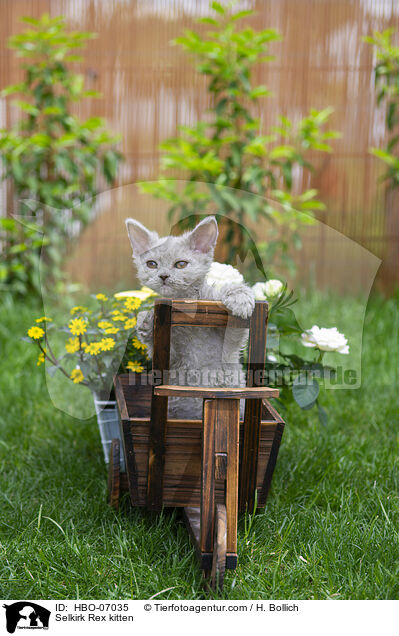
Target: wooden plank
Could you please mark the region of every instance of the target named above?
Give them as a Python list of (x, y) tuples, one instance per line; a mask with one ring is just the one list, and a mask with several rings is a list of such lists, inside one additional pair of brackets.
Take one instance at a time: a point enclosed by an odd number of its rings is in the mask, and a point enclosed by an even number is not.
[(262, 402), (262, 421), (266, 420), (271, 421), (278, 423), (285, 423), (284, 421), (278, 412), (270, 403), (266, 398)]
[(121, 420), (123, 435), (124, 454), (125, 458), (130, 498), (132, 505), (140, 505), (139, 488), (139, 470), (136, 461), (132, 437), (131, 424), (129, 420)]
[(284, 423), (277, 423), (276, 430), (272, 446), (270, 452), (268, 460), (266, 469), (264, 473), (264, 477), (258, 500), (260, 506), (265, 505), (268, 494), (270, 489), (272, 478), (274, 471), (280, 446), (282, 436), (284, 429)]
[[(166, 441), (163, 492), (163, 506), (200, 506), (201, 498), (201, 446), (202, 422), (198, 421), (190, 423), (186, 426), (183, 422), (168, 421), (167, 436)], [(130, 435), (124, 433), (128, 474), (131, 484), (130, 493), (135, 496), (134, 505), (146, 506), (148, 459), (149, 435), (149, 421), (130, 421)], [(276, 430), (276, 422), (262, 423), (258, 465), (257, 488), (261, 490), (268, 461)], [(224, 487), (216, 480), (215, 485), (215, 502), (223, 502), (225, 495)], [(135, 462), (134, 469), (129, 462), (129, 447)], [(133, 489), (132, 478), (137, 472), (137, 486)], [(243, 426), (240, 426), (240, 443), (243, 439)]]
[(120, 376), (117, 376), (114, 380), (115, 393), (117, 404), (119, 411), (121, 420), (128, 420), (129, 417), (126, 403), (125, 396), (122, 384), (122, 380)]
[[(199, 550), (200, 532), (200, 507), (183, 507), (183, 517), (194, 545), (201, 569), (207, 571), (211, 570), (213, 554), (212, 552), (204, 553)], [(235, 569), (237, 566), (237, 554), (226, 553), (226, 569)]]
[(126, 417), (144, 417), (149, 418), (151, 409), (152, 391), (152, 379), (150, 374), (144, 373), (139, 374), (131, 373), (117, 375), (117, 382), (123, 394), (128, 416)]
[[(147, 509), (159, 511), (162, 507), (164, 462), (165, 458), (165, 445), (167, 421), (168, 397), (157, 396), (153, 391), (151, 405), (151, 417), (148, 462), (147, 501)], [(164, 372), (169, 369), (170, 347), (171, 303), (169, 299), (155, 300), (154, 309), (154, 341), (153, 370)]]
[(223, 425), (226, 429), (227, 437), (227, 464), (226, 487), (227, 534), (227, 553), (237, 553), (237, 529), (238, 507), (238, 489), (239, 467), (239, 414), (240, 404), (239, 400), (217, 400), (222, 403), (218, 410), (219, 416), (223, 421)]
[(279, 397), (279, 390), (267, 387), (248, 387), (250, 388), (230, 387), (224, 388), (180, 386), (176, 385), (160, 385), (154, 388), (154, 394), (158, 396), (194, 397), (199, 398), (215, 398), (256, 399), (261, 402), (263, 398)]
[(213, 327), (221, 327), (248, 328), (249, 324), (249, 320), (234, 316), (227, 310), (223, 304), (218, 301), (186, 300), (174, 300), (172, 303), (172, 315), (171, 322), (172, 326), (190, 326)]
[[(168, 420), (165, 450), (165, 457), (163, 491), (163, 506), (200, 506), (201, 496), (201, 447), (202, 421), (196, 421)], [(124, 440), (127, 471), (130, 483), (130, 492), (133, 505), (146, 506), (149, 438), (149, 420), (136, 419), (126, 423), (129, 428), (124, 430), (123, 436)], [(277, 424), (273, 422), (262, 422), (258, 462), (257, 487), (259, 493), (261, 491), (275, 434)], [(217, 479), (215, 485), (215, 502), (223, 502), (225, 494), (224, 488)], [(244, 431), (241, 423), (240, 430), (240, 444), (242, 445)], [(261, 501), (259, 496), (257, 505), (262, 506), (265, 502)], [(137, 475), (136, 485), (133, 485), (133, 478)], [(131, 463), (133, 456), (135, 464)]]
[(215, 426), (216, 422), (217, 414), (216, 402), (213, 400), (204, 400), (203, 405), (203, 424), (202, 447), (201, 476), (201, 507), (200, 530), (200, 552), (213, 552), (214, 519), (215, 503), (214, 455)]
[(114, 438), (111, 443), (108, 473), (108, 504), (116, 510), (118, 510), (120, 497), (120, 438)]
[[(255, 496), (260, 435), (262, 404), (262, 399), (257, 400), (246, 400), (244, 420), (244, 436), (242, 450), (240, 480), (239, 505), (241, 511), (248, 510), (252, 512), (255, 500)], [(255, 305), (255, 309), (251, 318), (248, 352), (247, 381), (247, 387), (253, 386), (255, 378), (260, 374), (255, 373), (264, 369), (266, 357), (266, 336), (268, 312), (268, 303), (258, 301)]]

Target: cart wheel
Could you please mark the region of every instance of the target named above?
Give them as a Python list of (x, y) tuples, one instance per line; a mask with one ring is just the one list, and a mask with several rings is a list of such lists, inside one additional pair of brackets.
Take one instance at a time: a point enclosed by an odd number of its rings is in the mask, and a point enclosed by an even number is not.
[(108, 475), (108, 502), (116, 511), (119, 507), (120, 489), (120, 440), (116, 438), (112, 440), (110, 452)]
[(226, 506), (223, 504), (216, 504), (216, 512), (214, 536), (214, 542), (212, 568), (211, 572), (210, 583), (212, 590), (217, 590), (221, 591), (223, 588), (226, 560), (227, 534), (227, 519)]

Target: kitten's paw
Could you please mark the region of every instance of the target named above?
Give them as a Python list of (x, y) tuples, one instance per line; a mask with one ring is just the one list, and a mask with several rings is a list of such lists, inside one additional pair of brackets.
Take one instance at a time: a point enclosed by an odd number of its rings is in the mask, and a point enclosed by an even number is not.
[(152, 342), (153, 333), (154, 315), (153, 311), (143, 311), (138, 313), (137, 320), (137, 332), (139, 340), (143, 342), (148, 345)]
[(255, 299), (252, 290), (246, 286), (238, 286), (228, 290), (223, 296), (222, 302), (233, 315), (244, 319), (249, 317), (252, 315), (255, 305)]

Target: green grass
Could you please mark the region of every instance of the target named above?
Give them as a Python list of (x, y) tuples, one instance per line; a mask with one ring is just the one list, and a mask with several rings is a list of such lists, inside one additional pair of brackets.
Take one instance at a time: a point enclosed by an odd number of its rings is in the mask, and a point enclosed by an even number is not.
[[(55, 409), (48, 397), (43, 370), (36, 368), (36, 350), (20, 340), (39, 308), (5, 298), (0, 309), (0, 480), (0, 598), (87, 598), (147, 598), (164, 590), (157, 598), (194, 599), (204, 598), (200, 571), (188, 535), (176, 509), (155, 515), (131, 507), (126, 496), (117, 514), (106, 503), (106, 475), (95, 419), (79, 421)], [(398, 430), (399, 396), (397, 383), (399, 316), (399, 301), (373, 298), (368, 305), (363, 344), (363, 373), (361, 390), (327, 391), (322, 401), (330, 416), (328, 427), (321, 427), (314, 412), (302, 412), (293, 405), (284, 415), (287, 423), (266, 510), (239, 518), (239, 568), (226, 576), (223, 599), (275, 598), (280, 599), (395, 599), (399, 596), (398, 487)], [(329, 303), (341, 302), (348, 318), (359, 310), (359, 302), (314, 294), (300, 311), (306, 325), (317, 316), (323, 317)]]

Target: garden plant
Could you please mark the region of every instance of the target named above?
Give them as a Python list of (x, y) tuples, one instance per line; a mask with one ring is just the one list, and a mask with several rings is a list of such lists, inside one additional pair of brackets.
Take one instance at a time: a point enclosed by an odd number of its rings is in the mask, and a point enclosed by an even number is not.
[[(33, 292), (41, 294), (41, 285), (57, 283), (62, 277), (62, 265), (68, 243), (79, 235), (80, 229), (92, 219), (93, 199), (100, 189), (101, 181), (109, 186), (114, 183), (122, 154), (115, 148), (119, 138), (107, 131), (101, 118), (94, 117), (81, 121), (73, 112), (73, 105), (85, 99), (99, 96), (96, 92), (85, 88), (83, 75), (73, 72), (70, 65), (82, 58), (73, 51), (83, 47), (87, 40), (94, 37), (95, 33), (67, 31), (66, 19), (45, 14), (38, 18), (22, 18), (30, 26), (27, 30), (10, 38), (9, 46), (26, 60), (23, 64), (24, 80), (3, 89), (2, 96), (19, 95), (12, 104), (21, 112), (17, 124), (9, 130), (0, 130), (0, 158), (4, 166), (3, 177), (13, 186), (12, 213), (18, 215), (21, 222), (16, 222), (14, 218), (0, 218), (0, 235), (2, 258), (0, 266), (0, 288), (10, 287), (17, 293)], [(39, 267), (43, 233), (42, 275), (40, 280)]]
[[(218, 221), (226, 227), (223, 236), (228, 248), (223, 259), (231, 263), (244, 260), (248, 250), (252, 251), (257, 270), (253, 271), (254, 283), (260, 271), (265, 277), (264, 263), (274, 263), (274, 269), (281, 272), (283, 266), (293, 269), (294, 263), (289, 253), (289, 245), (301, 246), (299, 227), (305, 223), (311, 223), (314, 211), (324, 209), (323, 203), (315, 198), (318, 192), (314, 189), (299, 191), (293, 173), (298, 170), (312, 171), (313, 167), (307, 156), (308, 151), (332, 152), (330, 141), (338, 136), (337, 131), (325, 130), (331, 111), (330, 107), (319, 111), (314, 109), (296, 124), (283, 115), (269, 131), (262, 131), (260, 120), (256, 115), (264, 97), (271, 94), (265, 85), (255, 85), (253, 75), (256, 67), (274, 59), (268, 52), (269, 44), (282, 38), (274, 29), (257, 31), (248, 26), (238, 28), (240, 21), (253, 15), (253, 10), (234, 11), (234, 7), (211, 2), (212, 16), (201, 18), (197, 21), (208, 30), (199, 32), (188, 30), (173, 42), (190, 54), (199, 73), (206, 76), (211, 105), (206, 117), (191, 126), (180, 126), (178, 136), (164, 141), (161, 145), (161, 178), (156, 182), (141, 183), (142, 190), (170, 202), (169, 219), (178, 221), (180, 228), (191, 227), (196, 223), (195, 216), (208, 213), (210, 204), (214, 204)], [(272, 224), (267, 244), (257, 241), (256, 224), (265, 217)], [(288, 230), (289, 239), (281, 235), (281, 226)]]
[[(140, 290), (116, 293), (112, 299), (102, 293), (93, 295), (91, 308), (79, 305), (71, 308), (69, 317), (64, 325), (55, 324), (51, 318), (45, 316), (35, 319), (35, 324), (29, 328), (23, 340), (37, 344), (39, 351), (37, 365), (47, 362), (47, 370), (52, 376), (58, 370), (74, 383), (86, 386), (94, 393), (108, 395), (112, 387), (113, 377), (118, 371), (139, 373), (148, 368), (147, 346), (138, 340), (136, 332), (137, 312), (147, 309), (151, 306), (151, 298), (156, 294), (146, 287)], [(59, 349), (59, 339), (55, 336), (63, 335), (63, 344), (60, 354), (55, 353), (55, 345)]]

